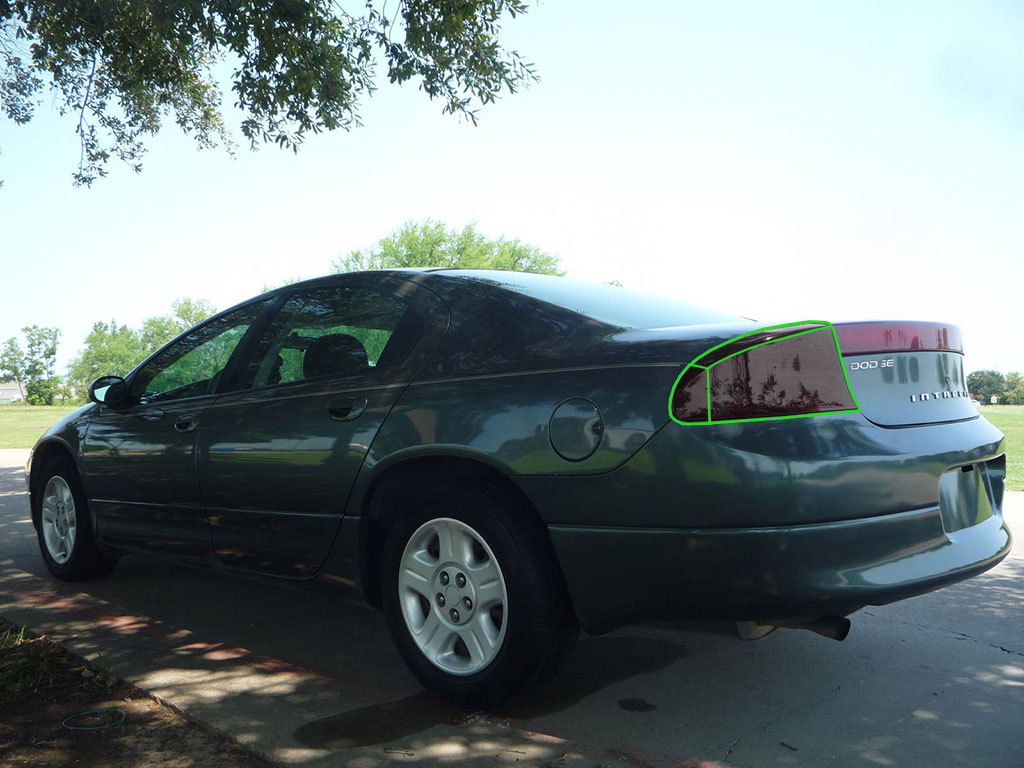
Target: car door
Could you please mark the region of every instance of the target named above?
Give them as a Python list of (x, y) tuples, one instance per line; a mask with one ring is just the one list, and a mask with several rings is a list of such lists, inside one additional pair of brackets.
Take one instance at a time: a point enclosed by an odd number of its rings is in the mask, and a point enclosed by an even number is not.
[(413, 294), (421, 290), (404, 280), (378, 277), (371, 282), (339, 278), (320, 287), (299, 290), (289, 295), (239, 370), (234, 392), (225, 393), (207, 413), (200, 438), (200, 483), (210, 522), (214, 549), (219, 560), (230, 567), (304, 579), (314, 573), (326, 556), (335, 536), (354, 480), (379, 427), (436, 338)]
[(257, 301), (215, 317), (172, 342), (140, 366), (128, 379), (129, 396), (125, 405), (98, 407), (92, 416), (83, 446), (83, 465), (91, 508), (95, 511), (97, 536), (120, 548), (157, 551), (193, 559), (212, 558), (208, 523), (199, 490), (195, 449), (202, 422), (214, 402), (219, 382), (244, 336), (271, 300)]

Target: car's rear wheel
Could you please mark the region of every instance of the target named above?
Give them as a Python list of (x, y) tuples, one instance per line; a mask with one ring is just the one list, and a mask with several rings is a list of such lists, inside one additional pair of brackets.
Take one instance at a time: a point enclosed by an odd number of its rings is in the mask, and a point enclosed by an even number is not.
[(521, 506), (499, 489), (483, 483), (451, 485), (430, 493), (391, 523), (384, 543), (382, 585), (385, 612), (397, 646), (412, 671), (427, 688), (466, 706), (489, 706), (517, 696), (555, 673), (578, 635), (561, 576), (542, 527)]
[(77, 473), (70, 461), (58, 457), (45, 466), (40, 485), (41, 491), (36, 498), (35, 516), (39, 544), (44, 561), (49, 571), (58, 578), (71, 581), (98, 577), (108, 574), (116, 564), (116, 560), (101, 553), (97, 546), (87, 505)]

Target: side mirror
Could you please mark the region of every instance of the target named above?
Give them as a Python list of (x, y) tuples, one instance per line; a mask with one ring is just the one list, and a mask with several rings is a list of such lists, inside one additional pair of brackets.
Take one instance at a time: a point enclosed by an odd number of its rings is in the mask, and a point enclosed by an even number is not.
[(116, 376), (105, 376), (99, 378), (92, 383), (88, 390), (89, 399), (98, 404), (110, 406), (124, 404), (127, 400), (128, 391), (126, 382), (123, 378)]

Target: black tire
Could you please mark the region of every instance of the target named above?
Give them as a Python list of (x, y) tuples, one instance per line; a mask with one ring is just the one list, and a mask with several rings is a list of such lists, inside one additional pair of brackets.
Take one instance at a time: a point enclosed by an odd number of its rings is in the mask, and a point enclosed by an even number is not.
[[(44, 467), (34, 505), (33, 516), (42, 557), (49, 571), (58, 579), (72, 581), (96, 578), (110, 574), (118, 561), (103, 554), (97, 546), (90, 513), (78, 474), (73, 464), (66, 458), (58, 457), (53, 459)], [(66, 486), (74, 505), (73, 514), (75, 532), (69, 553), (56, 547), (53, 553), (45, 535), (47, 527), (44, 516), (48, 514), (44, 507), (51, 484), (55, 490), (59, 490), (61, 481)], [(72, 510), (67, 510), (69, 517)]]
[[(578, 637), (578, 626), (546, 530), (526, 509), (498, 487), (488, 483), (459, 483), (438, 488), (410, 501), (407, 510), (391, 521), (383, 543), (381, 580), (383, 605), (390, 630), (399, 651), (410, 669), (427, 689), (465, 707), (489, 707), (520, 696), (557, 673)], [(402, 558), (413, 537), (436, 522), (448, 519), (469, 527), (492, 552), (507, 591), (507, 606), (499, 611), (505, 631), (493, 657), (483, 668), (470, 673), (454, 674), (441, 668), (421, 650), (403, 613), (399, 583)], [(443, 614), (448, 608), (441, 609), (431, 600), (428, 610)], [(463, 651), (469, 661), (469, 649), (463, 644)], [(443, 569), (438, 557), (437, 570)], [(449, 625), (448, 633), (457, 631)]]

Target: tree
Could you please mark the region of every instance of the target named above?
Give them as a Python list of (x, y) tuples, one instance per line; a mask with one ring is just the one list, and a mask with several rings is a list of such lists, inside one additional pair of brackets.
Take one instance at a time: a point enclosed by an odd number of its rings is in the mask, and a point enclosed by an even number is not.
[(143, 348), (147, 355), (167, 343), (180, 334), (216, 313), (216, 307), (205, 299), (194, 299), (186, 297), (172, 302), (172, 310), (170, 314), (146, 318), (139, 334)]
[(125, 375), (146, 357), (146, 347), (142, 342), (140, 333), (125, 325), (118, 325), (115, 320), (108, 323), (96, 322), (85, 340), (85, 349), (69, 363), (68, 378), (71, 389), (83, 399), (91, 382), (103, 375)]
[(498, 41), (502, 20), (527, 11), (527, 0), (399, 0), (389, 9), (386, 0), (365, 0), (361, 11), (351, 12), (332, 0), (287, 0), (231, 3), (212, 0), (137, 0), (54, 3), (47, 0), (0, 0), (0, 109), (16, 125), (29, 122), (48, 87), (60, 113), (72, 115), (82, 147), (75, 183), (88, 185), (105, 174), (107, 161), (114, 156), (140, 171), (145, 137), (156, 133), (169, 115), (202, 148), (231, 143), (220, 109), (222, 95), (213, 70), (224, 59), (231, 64), (230, 86), (236, 105), (244, 114), (240, 130), (253, 148), (265, 141), (296, 150), (308, 133), (359, 126), (359, 101), (374, 91), (378, 58), (383, 60), (391, 84), (417, 79), (421, 90), (444, 103), (443, 111), (475, 120), (478, 107), (537, 78), (518, 52), (503, 50)]
[(1018, 372), (1010, 372), (1005, 377), (1003, 393), (1007, 404), (1024, 404), (1024, 377)]
[(422, 223), (407, 222), (367, 250), (354, 250), (332, 262), (333, 272), (344, 272), (388, 268), (417, 267), (453, 267), (498, 269), (556, 275), (562, 275), (558, 257), (544, 252), (534, 246), (525, 244), (517, 239), (509, 240), (502, 237), (492, 241), (476, 231), (472, 223), (460, 231), (447, 229), (443, 223), (428, 220)]
[(148, 356), (180, 334), (216, 312), (216, 308), (209, 301), (202, 299), (183, 298), (172, 302), (172, 313), (147, 318), (138, 330), (126, 325), (119, 325), (112, 319), (109, 324), (102, 322), (96, 323), (87, 337), (82, 352), (69, 363), (68, 379), (71, 388), (79, 398), (84, 398), (90, 383), (102, 375), (126, 375)]
[(216, 306), (204, 299), (194, 299), (186, 297), (172, 302), (172, 311), (170, 318), (176, 329), (175, 336), (199, 323), (216, 313)]
[(967, 384), (969, 392), (979, 397), (982, 402), (989, 402), (991, 395), (1002, 396), (1004, 390), (1005, 382), (1003, 374), (993, 370), (982, 370), (973, 372), (967, 376)]
[(139, 362), (149, 353), (159, 348), (177, 336), (181, 331), (179, 322), (172, 315), (161, 315), (145, 319), (139, 332), (140, 348), (141, 355)]
[(68, 378), (61, 376), (57, 376), (52, 380), (54, 394), (55, 398), (59, 398), (60, 404), (63, 405), (69, 400), (74, 397)]
[(22, 329), (26, 343), (24, 352), (15, 337), (8, 338), (0, 352), (0, 377), (12, 379), (16, 381), (26, 403), (52, 405), (59, 385), (59, 380), (55, 373), (56, 356), (60, 335), (59, 329), (33, 325)]
[(10, 380), (17, 383), (22, 399), (26, 396), (24, 384), (26, 379), (25, 372), (25, 356), (16, 338), (10, 337), (5, 343), (0, 353), (0, 380)]

